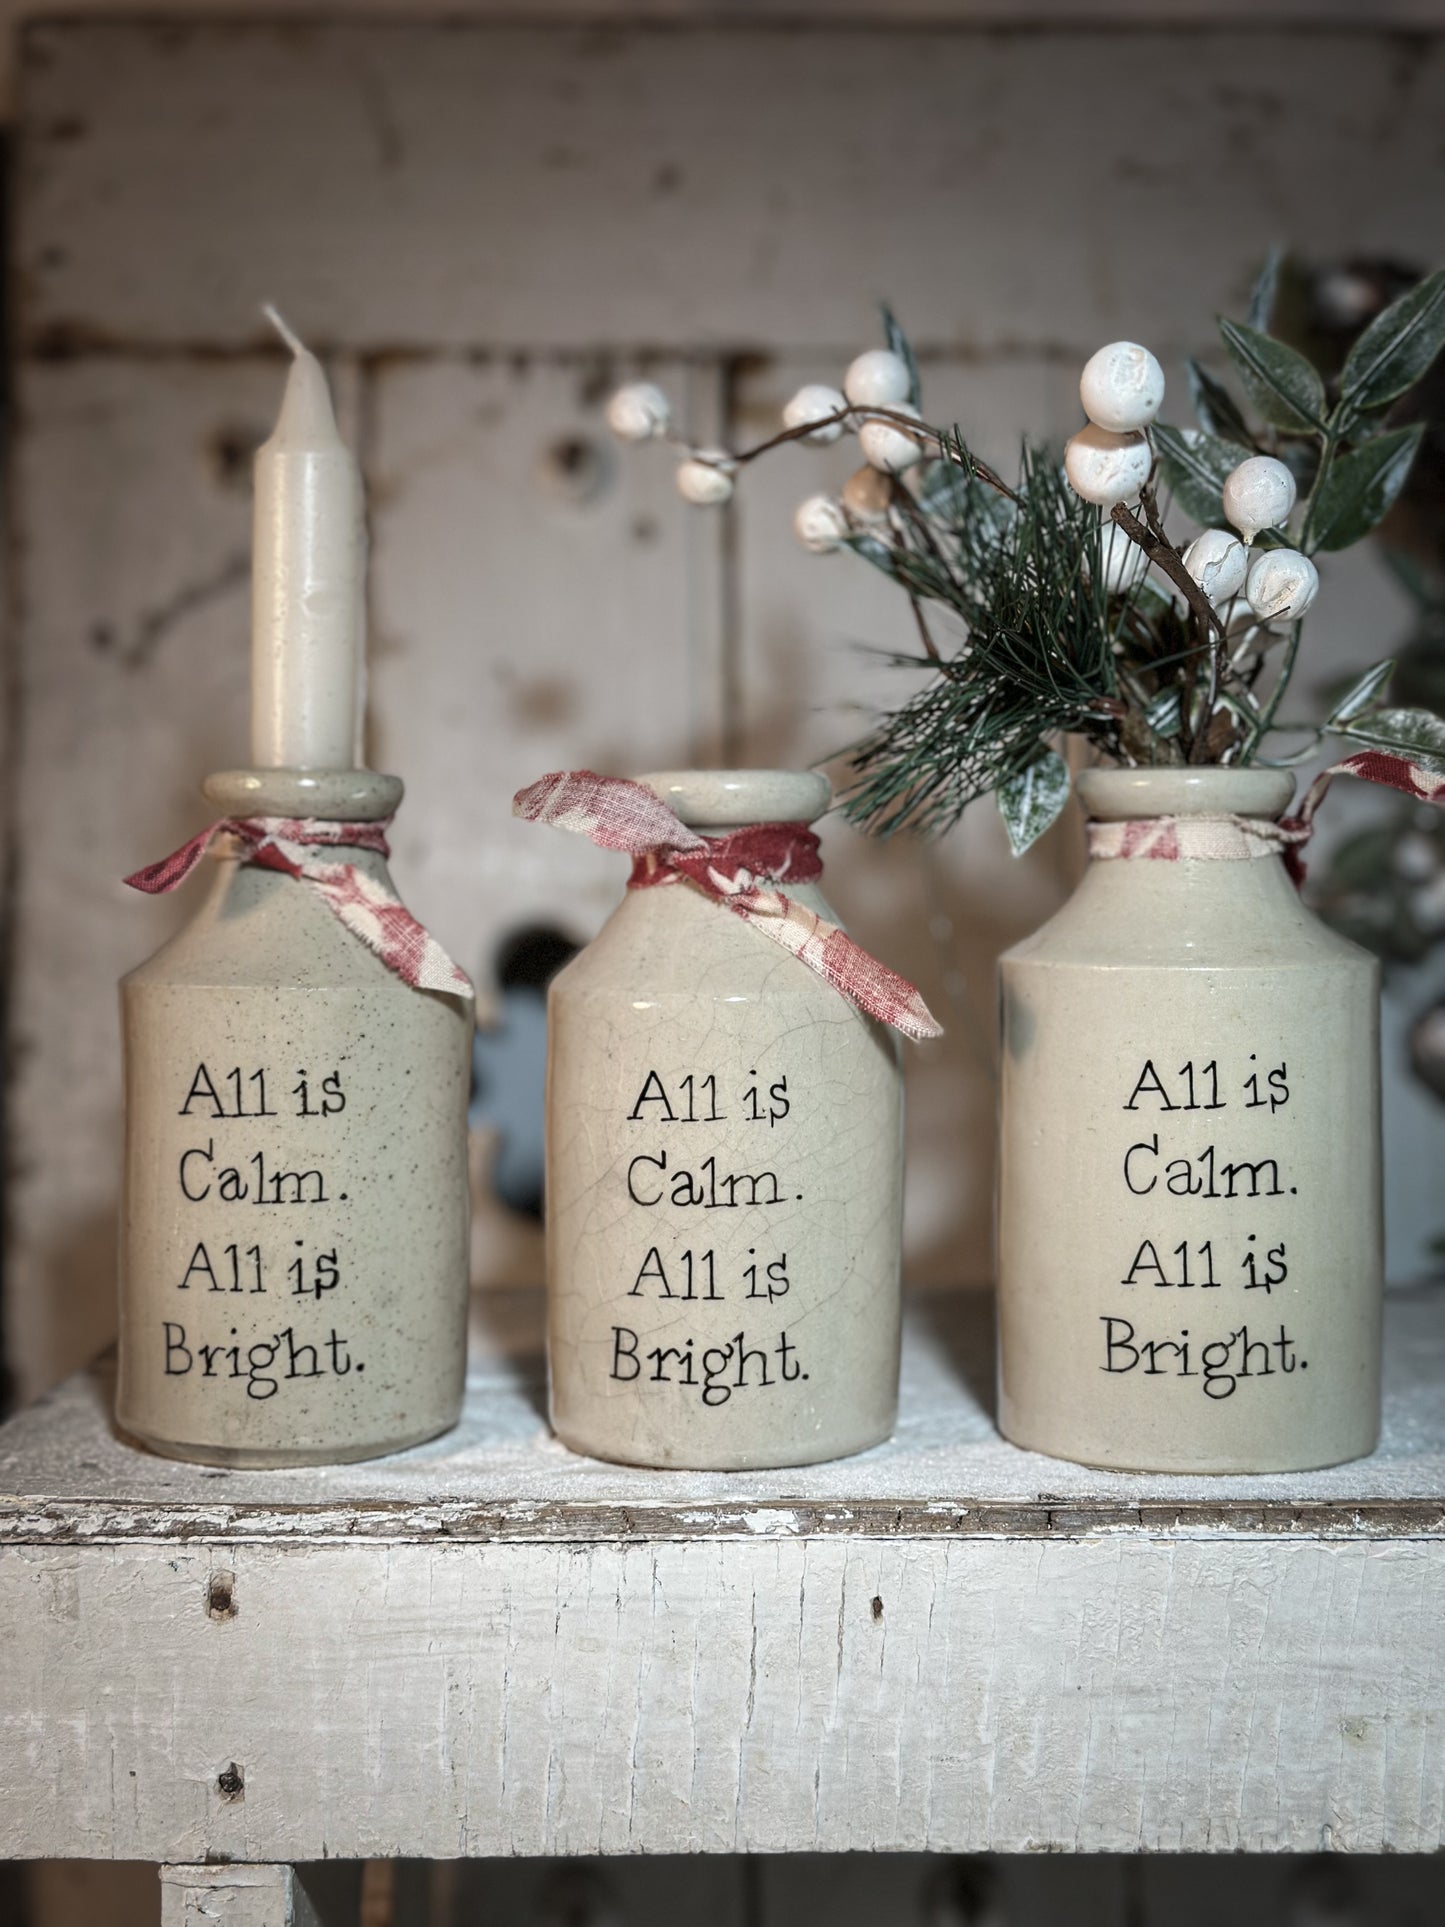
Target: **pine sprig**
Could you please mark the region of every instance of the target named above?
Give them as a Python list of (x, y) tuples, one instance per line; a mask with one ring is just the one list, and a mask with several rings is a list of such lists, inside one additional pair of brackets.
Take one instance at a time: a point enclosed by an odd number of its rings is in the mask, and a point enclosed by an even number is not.
[(1122, 753), (1115, 647), (1132, 609), (1106, 592), (1099, 513), (1068, 490), (1054, 461), (1026, 447), (1018, 488), (1006, 497), (977, 477), (966, 447), (955, 430), (917, 492), (929, 529), (925, 539), (907, 514), (896, 515), (887, 542), (872, 534), (854, 537), (850, 546), (914, 595), (944, 607), (965, 626), (965, 640), (945, 659), (899, 653), (893, 661), (932, 672), (929, 683), (888, 715), (849, 754), (855, 779), (842, 799), (847, 816), (875, 834), (888, 835), (907, 824), (937, 834), (954, 824), (968, 803), (1005, 785), (1048, 752), (1050, 737), (1079, 731), (1113, 755)]

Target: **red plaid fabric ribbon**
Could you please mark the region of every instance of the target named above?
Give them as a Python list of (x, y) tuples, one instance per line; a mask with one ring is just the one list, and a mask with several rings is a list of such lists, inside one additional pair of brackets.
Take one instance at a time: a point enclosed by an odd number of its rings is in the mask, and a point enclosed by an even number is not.
[(472, 983), (388, 887), (362, 872), (353, 862), (319, 860), (312, 852), (325, 847), (363, 848), (385, 857), (390, 853), (385, 831), (392, 819), (369, 823), (258, 817), (222, 819), (198, 834), (170, 856), (123, 879), (127, 885), (148, 894), (166, 894), (180, 886), (221, 835), (234, 837), (245, 845), (244, 863), (277, 871), (302, 881), (315, 891), (338, 920), (396, 974), (412, 987), (471, 996)]
[(763, 824), (711, 839), (686, 826), (660, 798), (639, 783), (577, 771), (552, 773), (515, 795), (514, 815), (582, 835), (603, 848), (631, 854), (635, 858), (630, 888), (688, 884), (787, 950), (867, 1014), (917, 1040), (938, 1037), (943, 1033), (915, 988), (860, 947), (841, 930), (770, 886), (785, 878), (807, 883), (822, 874), (817, 839), (805, 824)]
[(1390, 787), (1427, 804), (1445, 802), (1445, 774), (1414, 765), (1399, 755), (1368, 750), (1348, 757), (1317, 775), (1296, 813), (1277, 822), (1228, 814), (1192, 817), (1165, 816), (1112, 822), (1091, 820), (1087, 827), (1089, 856), (1100, 859), (1201, 860), (1250, 860), (1282, 855), (1296, 884), (1304, 881), (1305, 867), (1301, 852), (1313, 833), (1315, 815), (1334, 778), (1343, 774)]

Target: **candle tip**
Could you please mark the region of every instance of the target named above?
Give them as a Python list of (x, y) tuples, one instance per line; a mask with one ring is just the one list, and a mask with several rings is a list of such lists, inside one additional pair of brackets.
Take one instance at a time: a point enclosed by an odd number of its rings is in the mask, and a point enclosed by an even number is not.
[(286, 322), (273, 303), (264, 303), (262, 311), (294, 355), (299, 357), (307, 352), (303, 343)]

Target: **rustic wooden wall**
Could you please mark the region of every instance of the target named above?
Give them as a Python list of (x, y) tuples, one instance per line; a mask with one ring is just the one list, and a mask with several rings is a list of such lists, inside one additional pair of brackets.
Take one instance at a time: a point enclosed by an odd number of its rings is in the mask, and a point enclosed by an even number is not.
[[(751, 477), (728, 515), (686, 510), (660, 453), (611, 447), (599, 411), (611, 382), (639, 368), (664, 381), (700, 433), (755, 434), (801, 377), (831, 378), (875, 333), (875, 297), (890, 298), (924, 348), (928, 402), (1005, 460), (1020, 430), (1056, 434), (1075, 423), (1077, 365), (1102, 339), (1141, 335), (1177, 370), (1279, 236), (1320, 257), (1363, 247), (1425, 262), (1445, 258), (1442, 42), (1358, 32), (695, 26), (38, 24), (24, 41), (12, 340), (19, 406), (10, 547), (18, 618), (13, 1147), (8, 1346), (23, 1394), (35, 1394), (108, 1337), (119, 1124), (114, 980), (186, 915), (186, 904), (134, 899), (115, 879), (200, 826), (199, 778), (244, 754), (249, 450), (269, 425), (283, 372), (257, 309), (272, 297), (326, 355), (372, 491), (372, 760), (408, 779), (395, 868), (413, 906), (484, 980), (504, 935), (530, 919), (589, 934), (621, 885), (616, 861), (508, 818), (512, 789), (562, 762), (627, 770), (708, 757), (809, 761), (842, 743), (893, 677), (858, 646), (909, 642), (907, 617), (860, 564), (805, 556), (788, 533), (790, 507), (847, 459), (792, 450)], [(916, 977), (951, 1029), (942, 1048), (911, 1053), (909, 1262), (919, 1280), (981, 1282), (989, 1269), (994, 954), (1057, 904), (1077, 861), (1070, 829), (1015, 865), (986, 806), (940, 850), (866, 845), (840, 825), (826, 835), (834, 895), (861, 937)], [(1317, 672), (1387, 644), (1402, 613), (1368, 555), (1330, 569)], [(1440, 1141), (1431, 1112), (1401, 1089), (1392, 1167), (1407, 1271)], [(483, 1199), (475, 1251), (483, 1283), (536, 1272), (537, 1234)]]

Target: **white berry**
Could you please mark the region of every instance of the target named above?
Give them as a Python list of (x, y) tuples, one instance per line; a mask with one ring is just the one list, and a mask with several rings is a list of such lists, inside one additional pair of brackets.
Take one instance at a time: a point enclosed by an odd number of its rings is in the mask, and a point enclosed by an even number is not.
[[(918, 438), (889, 421), (868, 420), (859, 429), (860, 446), (868, 463), (875, 468), (890, 474), (900, 474), (924, 459), (924, 450)], [(892, 404), (890, 413), (918, 420), (919, 411), (905, 402)]]
[(1261, 530), (1282, 527), (1296, 503), (1296, 485), (1292, 473), (1284, 463), (1273, 457), (1255, 456), (1246, 459), (1231, 472), (1223, 487), (1223, 504), (1226, 517), (1240, 532), (1248, 545)]
[(816, 422), (825, 424), (801, 438), (810, 444), (823, 445), (836, 441), (844, 432), (844, 423), (827, 419), (844, 411), (848, 405), (843, 392), (823, 384), (808, 384), (798, 390), (784, 408), (782, 417), (785, 428), (797, 429)]
[(638, 382), (624, 386), (615, 392), (607, 404), (606, 417), (609, 426), (618, 438), (628, 443), (640, 443), (665, 434), (671, 423), (671, 405), (661, 389), (651, 382)]
[(1097, 426), (1118, 434), (1142, 429), (1155, 420), (1165, 392), (1163, 370), (1151, 351), (1134, 342), (1118, 341), (1099, 349), (1085, 365), (1080, 382), (1080, 396), (1087, 418)]
[(845, 374), (844, 389), (847, 400), (855, 406), (895, 406), (909, 401), (912, 384), (909, 369), (902, 357), (889, 349), (874, 349), (861, 354), (850, 365)]
[(843, 505), (848, 515), (858, 522), (875, 525), (886, 520), (894, 493), (894, 484), (888, 475), (866, 465), (853, 472), (845, 484), (842, 493)]
[(793, 520), (794, 531), (802, 545), (813, 553), (827, 553), (837, 549), (849, 533), (849, 524), (841, 503), (834, 498), (819, 494), (805, 499), (796, 510)]
[(724, 450), (698, 450), (691, 458), (682, 463), (677, 471), (676, 484), (684, 499), (695, 506), (716, 506), (728, 502), (734, 491), (731, 460)]
[(1215, 528), (1203, 530), (1185, 550), (1182, 557), (1186, 570), (1214, 606), (1221, 606), (1238, 594), (1244, 585), (1248, 569), (1249, 555), (1243, 543), (1231, 531)]
[(1249, 569), (1246, 594), (1251, 610), (1263, 622), (1290, 622), (1303, 615), (1315, 601), (1319, 584), (1318, 572), (1311, 560), (1300, 552), (1287, 549), (1259, 551)]
[(1065, 472), (1072, 489), (1085, 500), (1107, 508), (1138, 495), (1150, 473), (1152, 457), (1148, 442), (1140, 433), (1120, 434), (1091, 425), (1075, 434), (1065, 446)]

